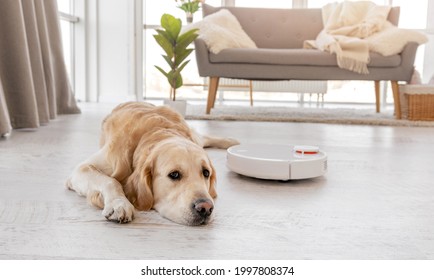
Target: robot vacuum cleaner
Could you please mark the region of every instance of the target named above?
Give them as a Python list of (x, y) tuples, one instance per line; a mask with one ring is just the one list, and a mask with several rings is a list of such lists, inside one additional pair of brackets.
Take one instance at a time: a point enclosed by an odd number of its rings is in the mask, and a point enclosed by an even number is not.
[(261, 179), (278, 180), (291, 180), (312, 178), (321, 176), (325, 174), (327, 170), (327, 155), (316, 146), (288, 145), (275, 145), (253, 144), (243, 144), (231, 147), (227, 151), (227, 167), (232, 171), (242, 175)]

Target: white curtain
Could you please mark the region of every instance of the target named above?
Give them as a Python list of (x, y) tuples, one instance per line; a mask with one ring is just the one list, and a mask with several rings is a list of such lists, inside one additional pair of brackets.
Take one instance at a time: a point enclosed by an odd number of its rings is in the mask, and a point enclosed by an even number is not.
[(59, 114), (81, 113), (80, 112), (70, 85), (64, 61), (58, 13), (56, 0), (0, 0), (0, 135), (10, 132), (12, 128), (36, 128), (54, 118)]

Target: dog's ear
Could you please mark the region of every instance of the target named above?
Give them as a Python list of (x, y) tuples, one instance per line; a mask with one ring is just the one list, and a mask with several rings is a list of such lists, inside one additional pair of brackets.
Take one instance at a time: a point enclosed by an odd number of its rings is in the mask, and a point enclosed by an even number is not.
[(153, 195), (153, 161), (149, 159), (150, 163), (146, 162), (145, 164), (145, 168), (141, 182), (142, 183), (141, 188), (140, 204), (144, 211), (145, 210), (149, 210), (152, 208), (154, 200)]
[(136, 209), (143, 211), (149, 210), (152, 208), (154, 199), (153, 200), (152, 181), (152, 170), (153, 168), (151, 160), (146, 160), (145, 164), (140, 167), (135, 169), (133, 173), (128, 179), (124, 187), (124, 191), (126, 195), (130, 202), (134, 205)]
[(216, 171), (212, 164), (210, 163), (212, 171), (211, 170), (210, 183), (209, 193), (212, 198), (216, 198), (217, 197), (216, 186)]

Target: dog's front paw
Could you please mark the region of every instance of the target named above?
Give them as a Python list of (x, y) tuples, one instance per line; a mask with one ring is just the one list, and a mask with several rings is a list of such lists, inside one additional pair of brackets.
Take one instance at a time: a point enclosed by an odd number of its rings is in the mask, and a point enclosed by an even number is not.
[(127, 223), (132, 221), (134, 216), (134, 206), (125, 198), (117, 198), (106, 204), (102, 212), (102, 215), (107, 219), (111, 221), (113, 221), (121, 223)]

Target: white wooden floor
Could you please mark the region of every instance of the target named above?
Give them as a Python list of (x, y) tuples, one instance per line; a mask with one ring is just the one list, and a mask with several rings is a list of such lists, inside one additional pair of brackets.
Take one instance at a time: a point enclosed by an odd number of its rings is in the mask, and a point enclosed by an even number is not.
[(215, 219), (210, 225), (198, 227), (182, 226), (163, 219), (155, 212), (140, 212), (132, 223), (123, 225), (105, 221), (99, 210), (88, 205), (85, 199), (64, 188), (64, 181), (73, 167), (97, 149), (100, 122), (108, 111), (107, 106), (82, 105), (83, 115), (62, 116), (36, 131), (15, 131), (9, 139), (0, 141), (0, 259), (434, 259), (434, 128), (422, 128), (358, 126), (295, 123), (273, 123), (190, 121), (190, 125), (202, 133), (234, 137), (244, 143), (281, 143), (318, 145), (328, 153), (328, 174), (324, 177), (303, 181), (281, 182), (258, 180), (242, 177), (231, 172), (225, 167), (225, 151), (210, 149), (209, 153), (217, 169), (219, 197), (216, 202)]

